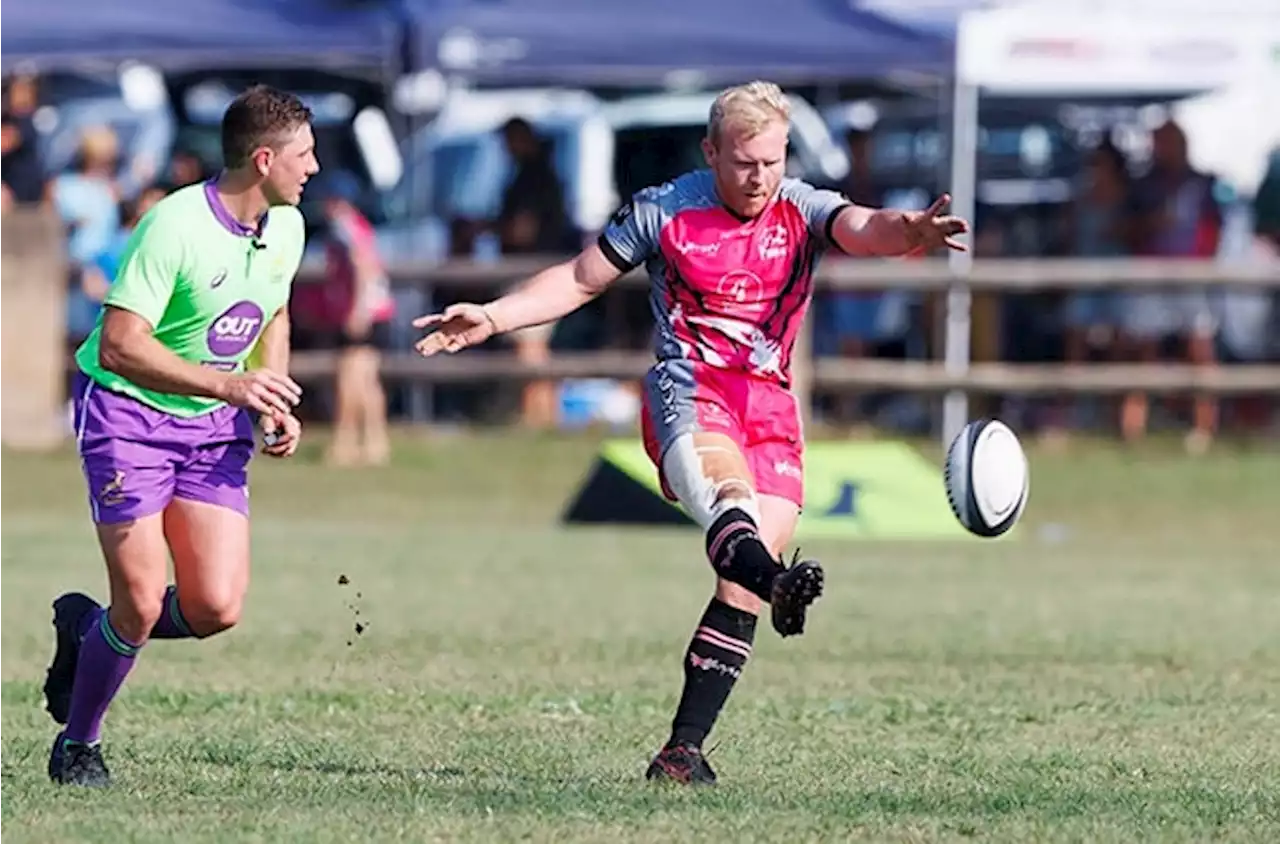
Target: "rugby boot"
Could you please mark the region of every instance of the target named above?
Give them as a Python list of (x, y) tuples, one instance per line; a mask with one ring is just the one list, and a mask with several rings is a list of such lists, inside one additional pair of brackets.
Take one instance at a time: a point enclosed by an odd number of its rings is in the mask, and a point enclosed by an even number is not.
[(64, 594), (53, 602), (53, 624), (56, 634), (55, 652), (43, 687), (47, 710), (56, 723), (65, 725), (68, 720), (81, 640), (79, 629), (85, 614), (100, 609), (100, 605), (88, 596), (81, 593), (73, 592)]
[(64, 785), (73, 785), (92, 788), (104, 788), (110, 786), (110, 775), (103, 759), (99, 743), (90, 745), (66, 741), (60, 732), (55, 739), (51, 750), (48, 774), (53, 782)]
[(649, 765), (645, 775), (646, 779), (652, 781), (670, 781), (685, 785), (702, 786), (716, 785), (717, 777), (700, 748), (691, 743), (683, 742), (668, 745), (661, 750)]
[(817, 561), (800, 561), (798, 548), (790, 566), (776, 576), (772, 584), (770, 601), (773, 626), (781, 637), (803, 634), (808, 607), (822, 595), (824, 583), (824, 571)]

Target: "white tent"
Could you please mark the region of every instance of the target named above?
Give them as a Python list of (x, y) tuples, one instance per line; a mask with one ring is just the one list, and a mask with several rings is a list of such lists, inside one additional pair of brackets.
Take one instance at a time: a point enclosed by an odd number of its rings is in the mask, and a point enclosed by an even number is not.
[[(1234, 163), (1252, 155), (1261, 165), (1266, 153), (1239, 146), (1273, 137), (1275, 116), (1280, 110), (1280, 0), (1022, 0), (962, 14), (957, 31), (957, 68), (953, 110), (952, 187), (954, 212), (972, 218), (975, 204), (979, 98), (982, 93), (1067, 99), (1092, 99), (1113, 96), (1171, 98), (1226, 89), (1234, 92), (1234, 119), (1244, 124), (1230, 128), (1224, 158)], [(970, 296), (963, 279), (971, 267), (971, 254), (953, 253), (952, 266), (957, 279), (947, 300), (946, 364), (948, 371), (963, 374), (969, 366)], [(967, 398), (963, 392), (948, 394), (944, 407), (943, 432), (946, 443), (961, 430), (967, 418)]]

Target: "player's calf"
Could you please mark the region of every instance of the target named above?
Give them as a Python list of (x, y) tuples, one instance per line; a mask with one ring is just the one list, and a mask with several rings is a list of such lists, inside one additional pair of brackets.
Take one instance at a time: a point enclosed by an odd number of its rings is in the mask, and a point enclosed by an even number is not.
[(151, 632), (151, 638), (162, 640), (197, 638), (197, 635), (187, 620), (179, 601), (177, 587), (171, 585), (166, 588), (161, 614)]
[(772, 617), (775, 628), (783, 637), (803, 632), (806, 610), (822, 592), (822, 572), (819, 564), (809, 561), (789, 569), (775, 556), (761, 534), (760, 502), (749, 479), (750, 473), (738, 444), (726, 435), (709, 433), (680, 436), (670, 444), (663, 458), (663, 473), (670, 487), (695, 520), (706, 530), (706, 551), (711, 564), (720, 578), (741, 586), (773, 607)]
[(743, 587), (763, 601), (771, 601), (774, 580), (787, 570), (770, 552), (761, 537), (757, 522), (744, 507), (734, 506), (727, 509), (712, 522), (706, 532), (706, 550), (709, 561), (719, 576)]
[(774, 557), (762, 540), (755, 524), (744, 510), (734, 507), (721, 515), (707, 532), (707, 556), (720, 577), (742, 586), (771, 605), (771, 615), (774, 629), (783, 637), (802, 634), (808, 607), (823, 593), (824, 571), (816, 561), (793, 561), (792, 567), (787, 567)]

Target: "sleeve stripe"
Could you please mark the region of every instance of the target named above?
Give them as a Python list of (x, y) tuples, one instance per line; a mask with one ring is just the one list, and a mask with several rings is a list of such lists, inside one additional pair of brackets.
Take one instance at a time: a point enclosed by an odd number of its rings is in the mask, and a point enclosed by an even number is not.
[(838, 206), (831, 211), (828, 216), (824, 228), (824, 233), (828, 244), (839, 247), (834, 238), (834, 229), (838, 216), (846, 209), (853, 207), (853, 203), (845, 203)]
[(601, 233), (597, 240), (598, 245), (606, 258), (611, 264), (621, 272), (625, 273), (629, 272), (639, 266), (639, 262), (632, 263), (627, 261), (618, 251), (614, 245), (610, 242), (604, 233)]

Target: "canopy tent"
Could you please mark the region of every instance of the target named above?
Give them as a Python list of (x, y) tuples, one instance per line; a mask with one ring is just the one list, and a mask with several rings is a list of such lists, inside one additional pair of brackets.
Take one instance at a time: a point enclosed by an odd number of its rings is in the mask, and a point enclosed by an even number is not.
[(845, 0), (850, 7), (879, 15), (917, 30), (954, 38), (960, 17), (966, 12), (999, 4), (1000, 0)]
[[(954, 213), (972, 218), (975, 206), (979, 98), (981, 93), (1073, 99), (1140, 95), (1155, 99), (1174, 99), (1194, 93), (1226, 89), (1253, 92), (1258, 123), (1239, 127), (1235, 144), (1236, 157), (1249, 154), (1244, 145), (1249, 137), (1262, 137), (1261, 116), (1274, 111), (1274, 92), (1280, 89), (1280, 4), (1270, 0), (1027, 0), (962, 14), (957, 32), (957, 60), (952, 117), (952, 192)], [(946, 367), (959, 375), (968, 368), (970, 328), (968, 288), (961, 282), (953, 286), (947, 301)], [(960, 391), (948, 395), (944, 406), (943, 435), (946, 442), (959, 433), (967, 418), (967, 397)], [(954, 273), (962, 280), (972, 266), (969, 253), (952, 253)]]
[(354, 5), (310, 0), (105, 0), (9, 0), (4, 7), (3, 31), (0, 35), (0, 53), (6, 73), (20, 66), (41, 70), (63, 70), (135, 60), (169, 70), (203, 67), (359, 66), (382, 67), (396, 55), (400, 41), (398, 25), (390, 10), (381, 4)]
[(761, 77), (783, 82), (882, 77), (898, 73), (949, 73), (954, 58), (949, 39), (922, 33), (848, 6), (844, 0), (795, 0), (782, 8), (776, 0), (646, 0), (640, 3), (603, 0), (405, 0), (415, 22), (418, 66), (432, 67), (482, 83), (530, 83), (587, 86), (663, 84), (684, 77), (699, 85)]

